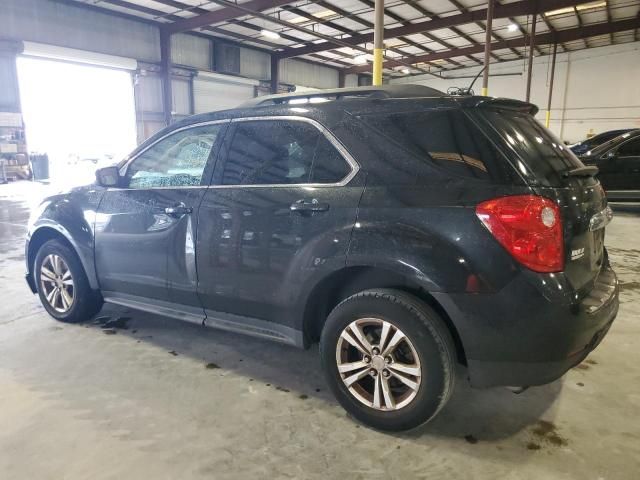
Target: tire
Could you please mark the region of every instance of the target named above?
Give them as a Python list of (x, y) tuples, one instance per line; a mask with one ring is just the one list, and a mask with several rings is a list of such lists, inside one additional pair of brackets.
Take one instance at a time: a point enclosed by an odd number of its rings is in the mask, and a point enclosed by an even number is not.
[[(71, 248), (61, 241), (53, 239), (43, 244), (37, 253), (34, 264), (34, 276), (41, 303), (50, 315), (57, 320), (69, 323), (75, 323), (87, 320), (94, 316), (101, 309), (103, 302), (101, 296), (91, 289), (85, 272), (77, 255)], [(53, 302), (46, 298), (53, 288), (58, 288), (59, 294)], [(56, 257), (62, 260), (63, 264), (58, 264), (63, 275), (59, 275), (54, 266)], [(59, 278), (52, 281), (50, 275), (43, 273), (43, 264), (45, 269)], [(66, 289), (68, 296), (64, 298), (60, 290), (61, 286)], [(58, 280), (67, 284), (58, 283)], [(67, 301), (71, 297), (71, 302)]]
[[(455, 382), (456, 350), (449, 330), (438, 314), (428, 305), (416, 297), (401, 291), (389, 289), (376, 289), (364, 291), (349, 297), (336, 306), (328, 317), (322, 332), (320, 344), (321, 360), (327, 381), (338, 401), (348, 413), (363, 423), (376, 429), (387, 431), (402, 431), (417, 427), (431, 420), (446, 404), (452, 393)], [(374, 353), (386, 328), (387, 330), (384, 346), (391, 348), (397, 332), (407, 340), (400, 340), (393, 351)], [(351, 341), (355, 341), (362, 347), (364, 342), (356, 340), (357, 334), (352, 328), (355, 324), (360, 329), (360, 333), (374, 350), (356, 348)], [(364, 376), (348, 387), (346, 383), (363, 372)], [(364, 351), (372, 351), (367, 364)], [(359, 359), (366, 364), (365, 373), (360, 367)], [(410, 381), (411, 387), (407, 386), (400, 376)], [(405, 373), (419, 373), (419, 377)], [(343, 374), (337, 368), (340, 363)]]

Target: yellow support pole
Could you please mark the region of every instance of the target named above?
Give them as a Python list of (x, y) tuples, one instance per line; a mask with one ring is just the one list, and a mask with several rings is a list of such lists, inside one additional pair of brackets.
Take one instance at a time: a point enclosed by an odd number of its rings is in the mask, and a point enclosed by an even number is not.
[(550, 124), (550, 121), (551, 113), (548, 109), (546, 112), (545, 121), (545, 127), (548, 128), (549, 128)]
[(372, 84), (375, 86), (381, 86), (383, 77), (382, 73), (383, 67), (383, 54), (384, 42), (383, 38), (384, 34), (384, 0), (375, 0), (374, 23), (374, 52), (373, 73)]
[(372, 82), (374, 86), (382, 86), (382, 79), (383, 78), (382, 74), (383, 52), (383, 48), (374, 48), (373, 71), (373, 80)]

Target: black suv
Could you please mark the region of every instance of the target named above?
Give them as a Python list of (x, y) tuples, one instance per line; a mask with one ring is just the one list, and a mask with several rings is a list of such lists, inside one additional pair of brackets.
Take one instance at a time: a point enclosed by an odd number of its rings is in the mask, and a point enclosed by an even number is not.
[(580, 159), (584, 164), (597, 166), (599, 173), (597, 177), (606, 192), (608, 199), (612, 201), (640, 201), (640, 128), (625, 133), (598, 146), (584, 154)]
[(472, 386), (534, 386), (557, 379), (595, 348), (609, 328), (618, 310), (618, 285), (603, 246), (604, 228), (612, 216), (594, 167), (587, 167), (533, 118), (537, 107), (520, 101), (482, 97), (453, 97), (423, 86), (399, 86), (262, 97), (237, 109), (195, 116), (171, 126), (149, 139), (117, 166), (98, 170), (96, 184), (45, 199), (30, 224), (26, 249), (28, 283), (54, 318), (72, 323), (94, 316), (104, 301), (201, 324), (254, 335), (301, 347), (320, 341), (321, 360), (330, 386), (342, 406), (360, 420), (379, 429), (404, 430), (428, 421), (442, 409), (453, 391), (457, 362), (466, 365)]

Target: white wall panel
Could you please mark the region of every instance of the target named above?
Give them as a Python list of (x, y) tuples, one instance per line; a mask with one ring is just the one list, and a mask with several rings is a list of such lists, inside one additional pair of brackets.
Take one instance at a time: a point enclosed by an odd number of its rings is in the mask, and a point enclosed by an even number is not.
[(270, 79), (270, 56), (268, 53), (250, 49), (242, 48), (240, 50), (240, 74), (246, 77), (259, 80), (266, 80)]
[(212, 66), (212, 45), (211, 41), (205, 38), (182, 34), (177, 34), (172, 36), (171, 41), (171, 55), (173, 63), (197, 68), (203, 70), (211, 70)]
[(337, 88), (338, 84), (338, 71), (335, 69), (288, 58), (280, 61), (280, 75), (279, 82), (318, 88)]
[(189, 115), (191, 112), (191, 94), (190, 92), (191, 86), (190, 87), (191, 79), (177, 79), (173, 78), (171, 82), (172, 90), (172, 111), (177, 115)]
[(255, 88), (259, 83), (258, 81), (253, 81), (226, 75), (208, 73), (204, 72), (200, 72), (198, 76), (194, 78), (194, 107), (195, 113), (202, 113), (226, 109), (233, 108), (246, 101), (254, 98)]
[[(586, 138), (587, 134), (620, 128), (640, 128), (640, 43), (636, 42), (568, 53), (558, 54), (555, 75), (550, 127), (561, 138), (572, 143)], [(526, 72), (522, 60), (491, 65), (489, 95), (524, 100), (526, 91)], [(531, 101), (541, 109), (536, 118), (544, 123), (547, 102), (551, 56), (535, 57), (532, 82)], [(424, 75), (391, 80), (391, 83), (414, 83), (426, 85), (444, 91), (450, 86), (467, 87), (473, 79), (463, 78), (438, 79)], [(479, 71), (476, 67), (457, 71), (450, 76), (473, 76)], [(481, 88), (481, 77), (473, 88), (478, 93)]]
[(1, 0), (0, 15), (2, 19), (2, 38), (24, 40), (79, 49), (84, 49), (107, 54), (133, 58), (150, 62), (158, 62), (160, 58), (159, 32), (157, 27), (144, 23), (61, 3), (45, 0)]

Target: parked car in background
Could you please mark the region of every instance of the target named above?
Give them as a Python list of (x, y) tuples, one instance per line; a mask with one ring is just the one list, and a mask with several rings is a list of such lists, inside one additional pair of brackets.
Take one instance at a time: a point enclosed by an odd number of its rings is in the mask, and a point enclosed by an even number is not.
[(426, 87), (401, 85), (259, 97), (242, 108), (192, 116), (167, 128), (144, 143), (119, 165), (98, 170), (96, 184), (47, 198), (31, 219), (26, 242), (27, 283), (53, 318), (72, 323), (90, 318), (106, 302), (304, 347), (319, 341), (322, 365), (329, 385), (339, 402), (356, 418), (380, 430), (405, 430), (431, 420), (443, 407), (453, 392), (457, 362), (466, 365), (473, 387), (540, 385), (557, 379), (596, 348), (609, 329), (618, 311), (618, 285), (604, 246), (604, 234), (612, 212), (592, 168), (585, 167), (563, 144), (533, 119), (538, 107), (520, 101), (473, 96), (453, 97)]
[(633, 130), (634, 129), (620, 129), (616, 130), (612, 130), (601, 133), (572, 145), (569, 147), (576, 155), (580, 156), (585, 154), (589, 151), (606, 142), (615, 138), (620, 135)]
[(598, 178), (607, 195), (609, 200), (618, 201), (635, 201), (640, 200), (640, 129), (627, 132), (597, 147), (580, 157), (585, 165), (594, 165), (599, 169)]

